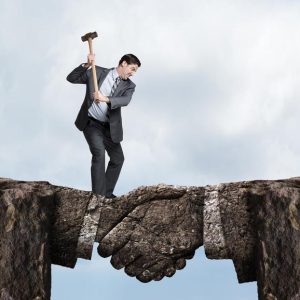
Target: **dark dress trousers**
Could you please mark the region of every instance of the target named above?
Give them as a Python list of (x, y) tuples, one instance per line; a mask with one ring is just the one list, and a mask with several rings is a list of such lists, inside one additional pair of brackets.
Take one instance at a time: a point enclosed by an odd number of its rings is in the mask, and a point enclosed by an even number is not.
[[(92, 191), (103, 196), (110, 197), (112, 194), (120, 173), (124, 159), (122, 148), (120, 143), (123, 139), (123, 133), (121, 111), (121, 107), (129, 104), (135, 89), (135, 85), (130, 79), (124, 80), (122, 79), (114, 92), (112, 96), (108, 96), (110, 103), (108, 103), (109, 111), (109, 122), (105, 124), (92, 120), (88, 116), (88, 110), (93, 102), (93, 95), (94, 89), (91, 69), (87, 69), (81, 65), (76, 68), (67, 76), (67, 80), (72, 83), (86, 84), (86, 92), (84, 100), (75, 122), (75, 124), (80, 131), (83, 131), (85, 137), (89, 145), (90, 150), (92, 154), (91, 175), (92, 181)], [(100, 87), (111, 69), (96, 66), (98, 85)], [(106, 172), (105, 171), (105, 149), (110, 157)]]

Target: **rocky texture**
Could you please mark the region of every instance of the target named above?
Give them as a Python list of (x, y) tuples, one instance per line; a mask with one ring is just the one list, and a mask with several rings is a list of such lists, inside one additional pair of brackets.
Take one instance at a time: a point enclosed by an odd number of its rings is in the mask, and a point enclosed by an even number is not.
[(296, 300), (300, 299), (300, 197), (299, 180), (290, 180), (288, 183), (283, 181), (281, 182), (271, 183), (265, 188), (265, 192), (260, 194), (256, 199), (255, 211), (256, 219), (255, 225), (257, 234), (257, 251), (256, 255), (257, 261), (257, 276), (259, 299), (281, 299)]
[[(98, 248), (99, 254), (104, 257), (112, 255), (111, 263), (117, 269), (125, 268), (125, 272), (131, 276), (136, 276), (141, 282), (147, 282), (153, 279), (160, 280), (165, 276), (173, 276), (177, 269), (182, 269), (185, 265), (185, 259), (192, 258), (197, 248), (203, 244), (203, 212), (204, 188), (175, 188), (163, 186), (155, 191), (153, 186), (151, 201), (138, 206), (124, 218), (102, 239)], [(137, 199), (142, 199), (147, 195), (143, 189), (139, 189)], [(173, 190), (172, 194), (169, 193)]]
[(51, 194), (46, 188), (42, 190), (38, 188), (45, 183), (36, 183), (32, 184), (19, 182), (17, 186), (11, 181), (2, 179), (0, 182), (1, 187), (0, 194), (0, 295), (0, 299), (22, 300), (35, 299), (48, 299), (50, 295), (51, 281), (50, 241), (49, 236), (50, 231), (51, 215), (49, 212), (53, 212), (53, 201), (51, 201)]
[[(23, 182), (4, 179), (0, 179), (0, 270), (5, 276), (0, 278), (0, 299), (50, 299), (50, 262), (73, 268), (78, 257), (90, 259), (94, 241), (99, 242), (98, 251), (103, 257), (112, 256), (111, 263), (117, 269), (124, 268), (126, 273), (144, 282), (152, 280), (160, 280), (165, 276), (172, 276), (176, 271), (184, 267), (187, 259), (192, 258), (197, 248), (203, 244), (208, 258), (217, 259), (232, 259), (236, 270), (239, 282), (258, 281), (259, 299), (300, 299), (299, 285), (300, 281), (300, 227), (299, 198), (300, 178), (294, 178), (286, 180), (241, 182), (202, 187), (184, 187), (161, 185), (139, 188), (116, 199), (106, 199), (88, 192), (54, 186), (46, 182)], [(22, 293), (26, 288), (27, 294)]]
[(221, 184), (214, 186), (206, 186), (206, 193), (204, 211), (204, 244), (206, 256), (211, 259), (232, 259), (234, 264), (239, 282), (247, 282), (256, 280), (255, 254), (256, 240), (256, 233), (254, 228), (255, 220), (254, 216), (249, 207), (248, 201), (251, 197), (250, 189), (256, 185), (255, 182), (249, 183), (243, 182), (241, 183)]
[[(86, 243), (83, 248), (80, 236), (85, 220), (89, 218), (92, 209), (91, 200), (95, 197), (92, 193), (54, 186), (46, 182), (25, 182), (6, 179), (0, 179), (0, 299), (24, 300), (33, 299), (50, 299), (51, 283), (51, 263), (59, 264), (68, 267), (74, 267), (78, 256), (91, 257), (92, 249), (88, 248), (94, 243), (97, 226), (86, 235)], [(92, 242), (87, 236), (93, 235)]]
[[(93, 197), (92, 192), (86, 192), (73, 189), (53, 187), (53, 196), (54, 208), (51, 235), (51, 257), (52, 263), (73, 268), (75, 265), (78, 257), (83, 256), (91, 256), (92, 248), (88, 254), (83, 248), (82, 243), (79, 242), (79, 238), (86, 215), (89, 215), (89, 203)], [(77, 249), (78, 245), (80, 250)]]
[(206, 187), (206, 193), (204, 209), (204, 246), (207, 257), (217, 259), (229, 258), (233, 260), (239, 282), (245, 282), (257, 280), (259, 299), (272, 299), (283, 300), (300, 299), (300, 196), (300, 178), (293, 178), (288, 180), (268, 181), (258, 181), (224, 184)]

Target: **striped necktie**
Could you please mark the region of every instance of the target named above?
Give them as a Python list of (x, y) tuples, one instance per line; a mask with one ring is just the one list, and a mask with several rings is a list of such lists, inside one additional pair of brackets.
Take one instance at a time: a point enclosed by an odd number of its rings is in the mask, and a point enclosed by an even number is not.
[(112, 96), (117, 88), (117, 87), (121, 80), (122, 79), (118, 76), (115, 80), (115, 81), (111, 90), (110, 96)]

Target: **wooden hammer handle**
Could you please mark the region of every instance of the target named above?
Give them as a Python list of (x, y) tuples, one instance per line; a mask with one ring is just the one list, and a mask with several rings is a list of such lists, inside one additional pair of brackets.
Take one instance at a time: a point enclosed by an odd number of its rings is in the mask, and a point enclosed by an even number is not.
[[(95, 62), (93, 59), (92, 64), (92, 72), (94, 87), (94, 92), (97, 92), (98, 90), (98, 85), (96, 73)], [(93, 53), (92, 38), (88, 38), (88, 41), (90, 54), (94, 54)]]

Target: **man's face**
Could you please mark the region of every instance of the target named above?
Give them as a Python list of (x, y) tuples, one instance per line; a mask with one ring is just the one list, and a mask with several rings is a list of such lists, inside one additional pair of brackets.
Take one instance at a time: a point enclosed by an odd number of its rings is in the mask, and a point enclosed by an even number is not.
[(127, 64), (126, 60), (125, 62), (124, 60), (120, 66), (120, 75), (122, 79), (127, 80), (127, 79), (135, 74), (138, 68), (138, 65), (136, 64)]

